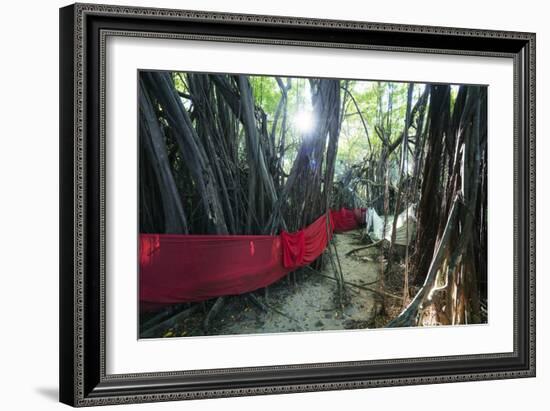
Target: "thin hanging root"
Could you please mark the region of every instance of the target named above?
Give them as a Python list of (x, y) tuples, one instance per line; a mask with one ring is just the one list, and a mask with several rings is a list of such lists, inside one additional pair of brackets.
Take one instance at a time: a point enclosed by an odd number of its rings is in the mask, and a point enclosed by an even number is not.
[(214, 304), (206, 316), (204, 321), (203, 324), (205, 330), (209, 329), (212, 321), (218, 314), (225, 303), (226, 297), (221, 296), (223, 297), (218, 297)]
[[(344, 281), (345, 284), (349, 286), (367, 291), (377, 294), (387, 296), (396, 299), (400, 300), (403, 298), (400, 296), (383, 291), (381, 291), (368, 287), (351, 282), (347, 281)], [(305, 266), (314, 272), (318, 275), (325, 278), (329, 279), (333, 281), (338, 281), (334, 278), (323, 274), (309, 266)]]
[[(338, 259), (338, 254), (337, 250), (335, 246), (331, 241), (327, 249), (333, 268), (335, 275), (334, 280), (336, 281), (337, 285), (338, 294), (339, 302), (340, 307), (342, 308), (344, 304), (344, 293), (345, 285), (344, 287), (345, 280), (344, 280), (339, 258)], [(330, 249), (330, 244), (332, 244), (335, 251), (336, 259), (337, 263), (336, 265), (335, 260)]]
[[(255, 305), (263, 311), (267, 313), (270, 309), (271, 310), (284, 317), (298, 324), (300, 324), (300, 322), (294, 318), (283, 312), (274, 307), (266, 302), (263, 302), (258, 299), (258, 297), (251, 293), (247, 295), (248, 299)], [(303, 331), (303, 328), (299, 326), (300, 331)]]
[[(335, 280), (337, 284), (339, 303), (342, 308), (343, 306), (343, 281), (344, 281), (338, 256), (337, 250), (333, 242), (333, 238), (331, 238), (333, 234), (332, 230), (328, 211), (325, 211), (326, 219), (326, 231), (327, 237), (329, 243), (326, 249), (328, 253), (335, 276)], [(338, 259), (338, 270), (331, 252), (330, 247), (331, 243), (334, 247), (335, 253)], [(328, 210), (328, 202), (329, 200), (327, 196), (327, 203), (326, 205)]]
[(267, 305), (260, 301), (257, 296), (252, 293), (250, 293), (245, 296), (251, 301), (251, 302), (261, 310), (267, 313), (269, 309), (268, 309)]
[(344, 255), (349, 256), (355, 253), (356, 252), (374, 247), (381, 245), (385, 239), (382, 239), (378, 241), (373, 243), (366, 246), (361, 247), (353, 249), (349, 251)]
[[(337, 283), (338, 296), (339, 298), (340, 306), (342, 303), (342, 297), (343, 299), (340, 283), (340, 279), (338, 275), (337, 268), (333, 257), (329, 247), (327, 249), (329, 257), (333, 270), (334, 274), (334, 278), (330, 277), (333, 280)], [(309, 266), (305, 266), (308, 268), (315, 271), (315, 272), (319, 272), (318, 271)]]
[(338, 264), (339, 273), (341, 282), (342, 290), (345, 288), (345, 282), (341, 265), (338, 252), (336, 245), (332, 241), (332, 246), (333, 246), (336, 257), (336, 260)]

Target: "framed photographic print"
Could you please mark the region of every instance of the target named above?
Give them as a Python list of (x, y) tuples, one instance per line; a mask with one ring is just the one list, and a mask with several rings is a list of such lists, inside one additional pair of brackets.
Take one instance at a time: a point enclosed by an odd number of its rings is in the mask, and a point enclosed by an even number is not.
[(78, 406), (527, 377), (535, 376), (535, 34), (528, 33), (81, 4), (60, 9), (60, 147), (61, 153), (60, 400)]

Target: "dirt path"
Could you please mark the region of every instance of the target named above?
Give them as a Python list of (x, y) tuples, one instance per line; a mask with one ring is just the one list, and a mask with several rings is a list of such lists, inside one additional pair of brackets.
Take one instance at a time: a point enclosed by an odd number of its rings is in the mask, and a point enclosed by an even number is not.
[[(323, 277), (313, 270), (305, 269), (296, 274), (296, 286), (290, 277), (270, 287), (267, 300), (262, 292), (256, 293), (259, 300), (267, 304), (270, 309), (266, 312), (241, 297), (230, 298), (223, 311), (213, 323), (209, 334), (219, 335), (305, 331), (333, 330), (367, 328), (372, 322), (374, 315), (374, 296), (371, 292), (347, 285), (348, 302), (341, 309), (337, 295), (337, 289), (331, 264), (327, 264), (322, 274), (330, 278)], [(347, 252), (362, 245), (359, 241), (359, 231), (351, 231), (346, 233), (336, 235), (335, 240), (345, 281), (365, 286), (376, 281), (380, 265), (377, 259), (378, 250), (374, 248), (361, 253), (359, 257), (346, 256)], [(186, 335), (196, 335), (191, 324), (186, 324)], [(175, 335), (182, 330), (174, 330)]]

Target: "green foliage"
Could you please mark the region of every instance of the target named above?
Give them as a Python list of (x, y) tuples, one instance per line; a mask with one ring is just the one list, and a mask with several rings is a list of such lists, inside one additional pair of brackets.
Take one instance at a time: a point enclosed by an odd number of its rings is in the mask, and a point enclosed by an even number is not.
[(188, 88), (186, 83), (185, 82), (185, 77), (184, 73), (183, 73), (176, 72), (172, 73), (172, 79), (173, 79), (176, 90), (181, 93), (188, 93)]
[(253, 92), (254, 98), (257, 106), (262, 108), (264, 112), (268, 115), (271, 120), (275, 113), (281, 95), (279, 87), (275, 78), (266, 76), (250, 76), (249, 79)]

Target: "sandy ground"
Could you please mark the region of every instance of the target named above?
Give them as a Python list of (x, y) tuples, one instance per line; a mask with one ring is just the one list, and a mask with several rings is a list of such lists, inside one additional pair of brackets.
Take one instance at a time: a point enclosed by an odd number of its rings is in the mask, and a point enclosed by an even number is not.
[[(346, 284), (344, 301), (341, 305), (331, 264), (327, 263), (321, 273), (310, 269), (303, 269), (291, 276), (269, 287), (267, 294), (262, 290), (255, 293), (259, 301), (266, 306), (264, 310), (243, 296), (230, 297), (207, 331), (206, 335), (220, 335), (309, 331), (355, 329), (374, 327), (374, 318), (376, 314), (376, 296), (370, 291)], [(335, 235), (335, 241), (345, 281), (356, 285), (376, 288), (376, 282), (381, 265), (379, 261), (379, 249), (375, 247), (359, 252), (351, 256), (346, 256), (346, 252), (364, 245), (360, 240), (360, 232), (357, 230)], [(203, 320), (210, 305), (205, 305), (204, 309), (174, 326), (160, 332), (160, 337), (205, 335)]]

